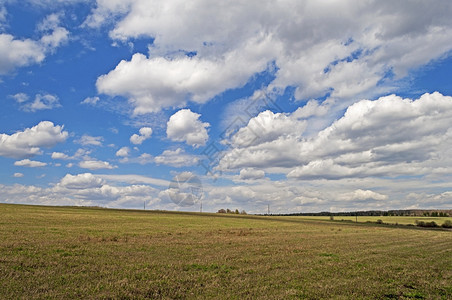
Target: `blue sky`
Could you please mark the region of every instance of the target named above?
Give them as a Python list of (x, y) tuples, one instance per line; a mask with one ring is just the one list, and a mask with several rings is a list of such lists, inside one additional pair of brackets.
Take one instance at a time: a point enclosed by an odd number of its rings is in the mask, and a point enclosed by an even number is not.
[(199, 178), (203, 188), (202, 200), (204, 211), (215, 211), (221, 208), (242, 209), (254, 213), (265, 212), (269, 203), (274, 213), (359, 210), (367, 209), (450, 208), (452, 201), (451, 160), (452, 76), (452, 5), (441, 0), (435, 4), (422, 2), (338, 1), (284, 1), (278, 4), (268, 1), (233, 1), (221, 4), (198, 0), (188, 3), (177, 1), (0, 0), (0, 97), (2, 104), (0, 115), (0, 202), (55, 205), (96, 205), (110, 207), (141, 208), (144, 201), (148, 209), (199, 210), (199, 201), (193, 205), (179, 205), (191, 192), (169, 186), (173, 179)]

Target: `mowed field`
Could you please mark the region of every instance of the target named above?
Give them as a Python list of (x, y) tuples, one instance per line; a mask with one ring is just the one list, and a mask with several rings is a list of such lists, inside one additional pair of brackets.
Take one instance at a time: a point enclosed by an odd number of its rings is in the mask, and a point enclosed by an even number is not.
[(200, 298), (233, 299), (288, 299), (292, 298), (323, 299), (452, 299), (452, 231), (402, 226), (394, 226), (291, 217), (275, 217), (118, 210), (86, 208), (26, 206), (0, 204), (0, 294), (2, 299), (65, 298), (138, 298), (189, 299)]

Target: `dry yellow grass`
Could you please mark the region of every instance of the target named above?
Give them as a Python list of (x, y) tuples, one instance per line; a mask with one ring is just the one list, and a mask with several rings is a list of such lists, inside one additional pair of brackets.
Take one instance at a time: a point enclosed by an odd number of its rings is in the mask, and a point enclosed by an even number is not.
[(411, 227), (395, 227), (291, 218), (157, 212), (8, 205), (0, 205), (0, 277), (2, 281), (0, 295), (5, 298), (139, 298), (188, 299), (201, 298), (250, 299), (325, 298), (348, 299), (403, 298), (448, 299), (452, 298), (452, 231), (430, 230)]

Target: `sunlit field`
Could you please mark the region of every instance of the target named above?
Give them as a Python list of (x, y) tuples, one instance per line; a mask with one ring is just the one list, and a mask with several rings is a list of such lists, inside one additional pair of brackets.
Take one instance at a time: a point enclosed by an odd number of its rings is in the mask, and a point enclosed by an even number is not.
[[(363, 223), (341, 222), (338, 216), (334, 222), (327, 218), (246, 216), (236, 215), (116, 210), (104, 209), (10, 205), (1, 204), (0, 209), (0, 279), (0, 295), (6, 299), (59, 298), (136, 298), (191, 299), (198, 298), (235, 299), (286, 299), (290, 298), (323, 299), (452, 299), (452, 232), (444, 229), (429, 229), (412, 226), (395, 226), (366, 223), (364, 217), (357, 217)], [(402, 217), (378, 217), (387, 223), (414, 223)]]

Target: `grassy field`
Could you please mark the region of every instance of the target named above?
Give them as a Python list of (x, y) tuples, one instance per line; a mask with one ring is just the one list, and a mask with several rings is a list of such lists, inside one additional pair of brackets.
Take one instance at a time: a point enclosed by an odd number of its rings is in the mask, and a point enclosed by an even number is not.
[(286, 299), (295, 298), (318, 299), (452, 299), (452, 232), (447, 230), (333, 221), (293, 217), (230, 216), (215, 214), (203, 214), (28, 206), (0, 204), (0, 295), (5, 299), (60, 298), (137, 298), (192, 299), (196, 298), (253, 299)]

